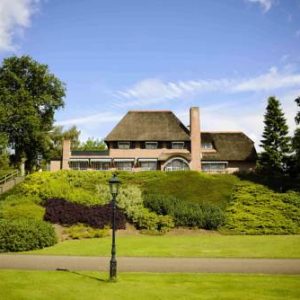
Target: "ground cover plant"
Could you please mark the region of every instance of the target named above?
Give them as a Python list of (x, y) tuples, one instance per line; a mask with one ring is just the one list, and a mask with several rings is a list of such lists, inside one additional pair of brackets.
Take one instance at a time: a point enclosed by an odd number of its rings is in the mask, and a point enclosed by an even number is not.
[(58, 300), (63, 299), (87, 299), (91, 300), (98, 299), (112, 300), (117, 299), (127, 300), (154, 299), (191, 299), (240, 299), (247, 300), (260, 299), (258, 300), (281, 299), (294, 300), (299, 299), (300, 292), (299, 283), (299, 276), (293, 275), (273, 275), (219, 274), (192, 274), (184, 273), (180, 274), (140, 273), (120, 273), (117, 282), (111, 283), (107, 281), (107, 274), (96, 272), (48, 271), (27, 271), (1, 270), (0, 275), (1, 279), (0, 284), (0, 297), (4, 297), (8, 300), (24, 299), (54, 299)]
[(295, 192), (280, 193), (276, 193), (264, 186), (251, 183), (241, 183), (235, 186), (230, 203), (226, 210), (226, 222), (223, 229), (232, 232), (240, 234), (291, 234), (300, 233), (300, 194)]

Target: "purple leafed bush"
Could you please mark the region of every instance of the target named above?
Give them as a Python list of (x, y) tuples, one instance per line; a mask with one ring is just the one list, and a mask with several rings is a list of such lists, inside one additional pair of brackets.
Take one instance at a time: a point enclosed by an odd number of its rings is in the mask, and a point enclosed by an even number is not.
[[(112, 209), (111, 204), (102, 205), (86, 206), (81, 204), (73, 203), (67, 201), (63, 199), (58, 199), (54, 198), (52, 199), (48, 199), (45, 204), (46, 212), (45, 210), (44, 220), (52, 223), (56, 223), (64, 225), (72, 225), (78, 223), (83, 223), (95, 228), (103, 229), (106, 225), (111, 227), (111, 223)], [(122, 211), (117, 208), (116, 213), (116, 229), (125, 229), (126, 219)]]

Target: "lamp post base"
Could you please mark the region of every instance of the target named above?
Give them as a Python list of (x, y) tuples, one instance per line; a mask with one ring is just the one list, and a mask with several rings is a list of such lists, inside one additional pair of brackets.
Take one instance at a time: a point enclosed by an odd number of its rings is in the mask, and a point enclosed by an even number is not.
[(115, 260), (111, 260), (110, 263), (110, 281), (115, 281), (117, 277), (117, 261)]

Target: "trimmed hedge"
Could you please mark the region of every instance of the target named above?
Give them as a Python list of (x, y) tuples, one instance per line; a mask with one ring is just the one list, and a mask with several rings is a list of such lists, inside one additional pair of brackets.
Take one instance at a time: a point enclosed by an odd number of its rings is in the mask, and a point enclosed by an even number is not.
[[(90, 226), (96, 228), (102, 229), (107, 226), (111, 226), (111, 222), (112, 208), (111, 204), (87, 206), (81, 204), (73, 203), (67, 201), (63, 199), (48, 199), (45, 203), (46, 212), (45, 210), (44, 220), (64, 225), (73, 225), (78, 223), (82, 223)], [(125, 229), (126, 224), (126, 220), (123, 213), (120, 209), (116, 209), (116, 229)]]
[(54, 229), (52, 225), (43, 221), (40, 221), (32, 219), (20, 219), (18, 220), (0, 220), (0, 252), (9, 252), (26, 251), (30, 250), (39, 249), (53, 245), (57, 242), (57, 238)]
[(180, 226), (195, 227), (207, 229), (216, 229), (221, 226), (224, 222), (224, 212), (220, 207), (216, 206), (206, 203), (201, 204), (197, 203), (189, 203), (181, 200), (177, 198), (170, 196), (166, 196), (153, 194), (151, 195), (144, 195), (144, 204), (145, 206), (158, 214), (165, 215), (169, 215), (173, 217), (175, 222), (175, 226)]

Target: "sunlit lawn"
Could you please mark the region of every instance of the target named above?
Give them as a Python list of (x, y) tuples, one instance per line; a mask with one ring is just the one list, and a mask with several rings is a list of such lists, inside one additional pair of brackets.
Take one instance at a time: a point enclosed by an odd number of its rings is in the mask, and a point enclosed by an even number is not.
[[(117, 252), (118, 256), (143, 256), (186, 257), (242, 257), (265, 258), (300, 258), (300, 235), (278, 236), (230, 236), (215, 234), (180, 235), (152, 236), (140, 235), (117, 236)], [(64, 255), (104, 256), (110, 256), (111, 237), (106, 237), (98, 239), (70, 240), (59, 243), (55, 246), (35, 251), (25, 252), (30, 254)]]
[(93, 300), (127, 299), (132, 300), (161, 299), (165, 300), (172, 299), (237, 299), (250, 300), (257, 299), (262, 300), (273, 299), (300, 299), (300, 276), (259, 275), (231, 274), (193, 274), (123, 273), (119, 274), (118, 281), (113, 283), (107, 281), (107, 274), (100, 274), (96, 272), (28, 271), (12, 271), (0, 270), (0, 299), (13, 300), (25, 299), (62, 300), (82, 299)]

